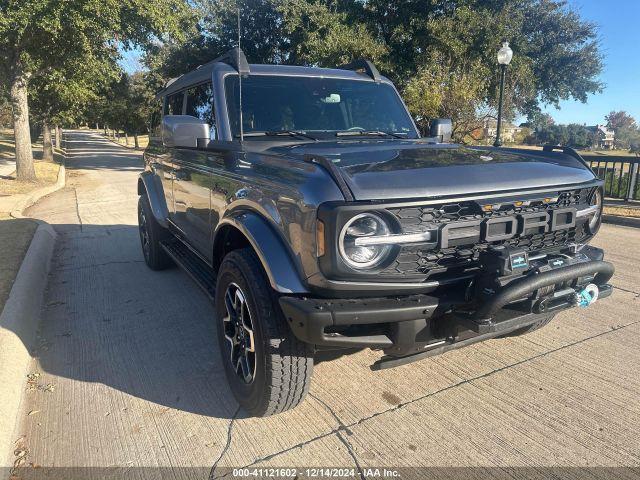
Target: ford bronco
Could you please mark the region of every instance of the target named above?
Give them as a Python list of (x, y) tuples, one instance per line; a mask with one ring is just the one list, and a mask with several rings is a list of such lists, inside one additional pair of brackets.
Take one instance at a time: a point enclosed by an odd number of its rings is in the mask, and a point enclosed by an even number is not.
[(240, 49), (235, 50), (174, 80), (158, 96), (163, 112), (144, 155), (145, 169), (139, 179), (139, 230), (145, 262), (156, 271), (178, 263), (213, 300), (222, 362), (233, 393), (246, 410), (256, 416), (275, 414), (298, 405), (308, 390), (317, 351), (370, 348), (383, 352), (372, 369), (393, 367), (492, 338), (526, 334), (547, 324), (561, 310), (586, 305), (611, 294), (612, 264), (603, 261), (603, 251), (588, 244), (600, 227), (603, 198), (602, 183), (580, 156), (570, 148), (548, 146), (538, 151), (450, 144), (451, 122), (434, 118), (429, 138), (422, 138), (393, 84), (365, 59), (336, 69), (273, 65), (249, 65)]

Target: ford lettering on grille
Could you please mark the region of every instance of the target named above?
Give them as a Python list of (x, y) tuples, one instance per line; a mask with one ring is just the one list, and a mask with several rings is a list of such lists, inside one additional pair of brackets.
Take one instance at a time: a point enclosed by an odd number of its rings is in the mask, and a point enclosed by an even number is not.
[(447, 223), (440, 228), (439, 235), (439, 248), (443, 249), (463, 245), (475, 244), (481, 242), (494, 242), (507, 240), (518, 235), (532, 235), (569, 229), (575, 226), (577, 209), (573, 208), (564, 208), (540, 212), (523, 213), (507, 216), (496, 216), (491, 218)]

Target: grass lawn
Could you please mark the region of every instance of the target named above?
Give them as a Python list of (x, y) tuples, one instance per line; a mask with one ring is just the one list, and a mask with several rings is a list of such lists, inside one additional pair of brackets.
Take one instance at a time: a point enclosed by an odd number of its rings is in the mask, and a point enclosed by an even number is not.
[(20, 182), (16, 180), (15, 173), (6, 177), (0, 177), (0, 196), (29, 193), (33, 189), (52, 184), (57, 181), (58, 174), (60, 167), (59, 163), (52, 162), (36, 161), (34, 165), (38, 182)]
[[(15, 177), (15, 172), (8, 176), (4, 176), (0, 177), (0, 197), (10, 195), (27, 193), (36, 188), (51, 184), (56, 182), (59, 170), (63, 157), (58, 152), (54, 152), (54, 162), (49, 162), (41, 161), (42, 155), (42, 144), (39, 140), (32, 144), (37, 182), (18, 182)], [(7, 160), (15, 159), (13, 131), (10, 129), (0, 129), (0, 159)]]
[[(149, 140), (149, 136), (147, 135), (139, 135), (139, 145), (140, 149), (144, 149), (148, 146)], [(116, 141), (120, 144), (127, 147), (124, 136), (122, 136)], [(134, 147), (134, 140), (133, 136), (129, 136), (129, 144), (128, 146), (132, 148)], [(125, 135), (122, 132), (121, 135)], [(113, 138), (111, 139), (115, 141)]]
[(38, 224), (34, 221), (27, 219), (17, 219), (9, 218), (6, 214), (0, 213), (0, 311), (2, 311), (18, 271)]
[[(13, 160), (15, 156), (14, 151), (14, 138), (13, 129), (0, 128), (0, 159), (9, 160)], [(42, 143), (38, 138), (37, 140), (32, 142), (32, 146), (34, 158), (39, 159), (42, 157)]]
[[(619, 149), (617, 150), (577, 150), (578, 153), (583, 156), (601, 156), (606, 157), (610, 156), (617, 157), (635, 157), (635, 154), (623, 149)], [(505, 147), (510, 148), (529, 150), (542, 150), (542, 146), (526, 145), (517, 145), (504, 145)]]
[(625, 217), (631, 217), (640, 218), (640, 208), (627, 208), (623, 206), (604, 206), (604, 213), (606, 214), (613, 215)]

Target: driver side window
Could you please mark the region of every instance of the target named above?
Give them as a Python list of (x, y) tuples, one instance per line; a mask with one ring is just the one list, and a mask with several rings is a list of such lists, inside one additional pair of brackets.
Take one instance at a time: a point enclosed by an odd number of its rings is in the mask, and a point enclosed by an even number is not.
[(214, 109), (214, 96), (212, 84), (210, 81), (187, 89), (186, 110), (185, 114), (198, 118), (209, 124), (212, 138), (214, 138), (216, 125)]

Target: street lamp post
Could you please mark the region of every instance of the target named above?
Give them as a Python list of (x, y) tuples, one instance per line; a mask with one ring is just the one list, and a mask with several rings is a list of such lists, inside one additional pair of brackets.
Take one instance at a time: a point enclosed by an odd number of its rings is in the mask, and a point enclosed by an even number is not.
[(506, 69), (512, 58), (513, 52), (508, 43), (505, 39), (502, 46), (498, 52), (497, 57), (501, 70), (499, 97), (498, 113), (496, 134), (496, 138), (494, 143), (494, 147), (499, 147), (502, 145), (501, 136), (502, 110), (504, 88)]

